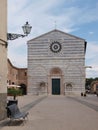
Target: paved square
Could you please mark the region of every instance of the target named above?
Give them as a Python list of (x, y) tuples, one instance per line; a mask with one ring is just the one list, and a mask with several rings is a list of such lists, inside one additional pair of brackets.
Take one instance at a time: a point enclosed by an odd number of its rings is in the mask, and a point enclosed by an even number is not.
[[(29, 117), (28, 121), (24, 124), (22, 124), (19, 126), (5, 126), (0, 128), (3, 130), (19, 130), (17, 129), (24, 130), (97, 130), (98, 128), (98, 111), (94, 110), (93, 108), (86, 105), (86, 101), (87, 102), (93, 105), (92, 106), (96, 105), (97, 108), (98, 106), (98, 102), (97, 97), (85, 97), (87, 98), (81, 97), (74, 97), (56, 96), (49, 96), (45, 98), (44, 99), (29, 110)], [(85, 102), (85, 104), (84, 104), (81, 102)]]

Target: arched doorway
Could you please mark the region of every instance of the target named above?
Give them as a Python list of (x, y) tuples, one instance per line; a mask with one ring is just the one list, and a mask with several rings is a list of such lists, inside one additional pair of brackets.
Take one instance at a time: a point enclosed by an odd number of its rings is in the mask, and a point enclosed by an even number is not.
[(57, 68), (52, 68), (50, 71), (49, 81), (48, 92), (50, 94), (55, 95), (59, 95), (63, 94), (63, 84), (62, 86), (63, 79), (62, 72), (60, 68), (56, 67)]
[(21, 88), (20, 89), (22, 90), (22, 94), (25, 95), (27, 94), (27, 88), (25, 84), (20, 84)]

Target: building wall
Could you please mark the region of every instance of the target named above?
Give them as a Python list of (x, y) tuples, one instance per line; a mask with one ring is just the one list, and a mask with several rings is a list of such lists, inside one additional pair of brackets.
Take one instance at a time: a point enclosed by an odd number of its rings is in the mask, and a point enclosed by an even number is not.
[(6, 89), (7, 83), (6, 84), (7, 79), (7, 49), (6, 47), (7, 39), (6, 35), (7, 37), (7, 0), (0, 0), (0, 120), (4, 119), (6, 116), (6, 108), (5, 110), (6, 105), (7, 93), (7, 87)]
[(98, 95), (98, 81), (97, 80), (92, 82), (90, 88), (91, 86), (90, 91), (92, 93), (97, 93)]
[[(54, 30), (50, 32), (36, 38), (29, 41), (28, 42), (28, 93), (38, 94), (39, 93), (45, 93), (52, 94), (52, 79), (56, 79), (56, 78), (60, 79), (60, 94), (67, 94), (71, 93), (80, 94), (80, 93), (85, 91), (85, 41), (82, 39), (71, 35), (60, 31), (58, 30)], [(58, 49), (58, 45), (53, 45), (51, 44), (56, 42), (59, 42), (61, 46), (60, 45), (60, 50)], [(40, 83), (45, 81), (45, 85), (44, 89), (40, 87)], [(56, 48), (58, 52), (55, 52)]]
[[(13, 65), (12, 64), (8, 58), (8, 63), (7, 61), (8, 67), (7, 80), (7, 84), (10, 85), (12, 84), (19, 85), (23, 84), (27, 87), (27, 68), (18, 68)], [(26, 88), (26, 89), (27, 89), (28, 88)]]
[(18, 86), (18, 69), (12, 65), (12, 64), (8, 58), (8, 64), (7, 62), (8, 66), (7, 80), (7, 84), (11, 85), (12, 84), (17, 84)]

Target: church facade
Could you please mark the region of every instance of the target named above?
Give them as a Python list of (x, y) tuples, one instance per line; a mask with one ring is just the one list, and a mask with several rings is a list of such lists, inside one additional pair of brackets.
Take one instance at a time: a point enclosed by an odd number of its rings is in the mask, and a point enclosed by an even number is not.
[(40, 94), (58, 95), (75, 94), (80, 94), (80, 93), (85, 91), (85, 57), (86, 45), (86, 41), (83, 39), (58, 30), (53, 30), (40, 36), (30, 40), (27, 42), (28, 48), (28, 93), (39, 95)]

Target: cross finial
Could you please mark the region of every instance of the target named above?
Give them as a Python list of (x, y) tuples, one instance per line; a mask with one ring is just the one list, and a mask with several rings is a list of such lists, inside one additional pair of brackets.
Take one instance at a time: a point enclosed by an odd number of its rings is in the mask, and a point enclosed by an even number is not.
[(57, 21), (53, 22), (55, 23), (55, 30), (57, 27)]

